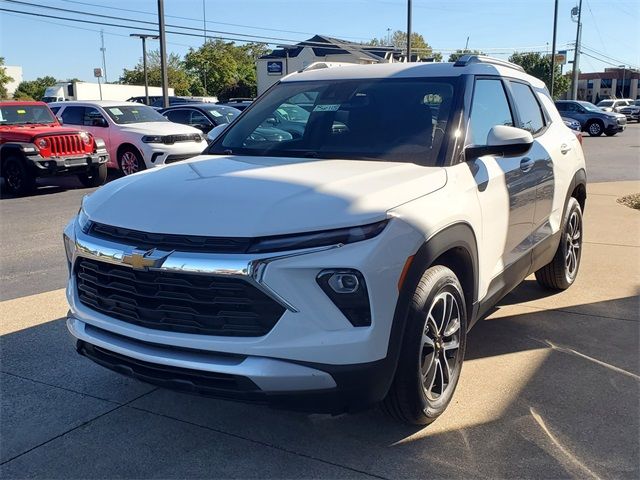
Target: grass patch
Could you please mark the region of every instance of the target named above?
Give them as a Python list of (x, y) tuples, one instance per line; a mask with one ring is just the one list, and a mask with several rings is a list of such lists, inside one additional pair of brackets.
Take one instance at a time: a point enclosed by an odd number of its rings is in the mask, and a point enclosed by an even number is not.
[(634, 209), (640, 210), (640, 193), (636, 193), (622, 197), (617, 199), (617, 202)]

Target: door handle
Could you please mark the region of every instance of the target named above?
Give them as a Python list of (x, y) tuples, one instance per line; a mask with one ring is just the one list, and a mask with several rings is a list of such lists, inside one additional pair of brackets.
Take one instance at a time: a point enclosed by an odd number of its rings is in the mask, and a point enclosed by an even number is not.
[(571, 147), (565, 143), (564, 143), (560, 146), (560, 150), (562, 154), (564, 154), (568, 153), (571, 149)]
[(520, 164), (520, 168), (523, 172), (527, 172), (531, 170), (535, 162), (531, 159), (528, 157), (526, 157), (521, 160)]

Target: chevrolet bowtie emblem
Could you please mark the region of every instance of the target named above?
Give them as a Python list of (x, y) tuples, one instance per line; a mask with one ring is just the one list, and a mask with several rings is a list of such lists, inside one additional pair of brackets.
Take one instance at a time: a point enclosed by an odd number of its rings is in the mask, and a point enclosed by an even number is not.
[(157, 252), (156, 249), (146, 250), (135, 249), (129, 254), (124, 254), (122, 262), (136, 269), (159, 268), (164, 262), (169, 255), (174, 252), (163, 253)]

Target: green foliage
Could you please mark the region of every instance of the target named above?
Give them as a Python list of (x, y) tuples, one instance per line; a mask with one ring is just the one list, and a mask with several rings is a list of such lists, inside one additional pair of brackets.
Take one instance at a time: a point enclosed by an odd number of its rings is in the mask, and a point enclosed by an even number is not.
[(6, 87), (8, 83), (14, 80), (13, 78), (9, 76), (6, 72), (6, 68), (4, 66), (4, 57), (0, 57), (0, 99), (5, 99), (8, 97), (8, 93)]
[[(422, 35), (413, 31), (411, 35), (412, 45), (412, 52), (415, 56), (416, 54), (421, 58), (432, 58), (437, 62), (442, 61), (442, 56), (439, 52), (434, 52), (432, 47), (428, 44)], [(390, 38), (390, 45), (406, 53), (407, 39), (407, 33), (397, 29)], [(374, 38), (368, 43), (375, 46), (384, 46), (388, 45), (386, 38)]]
[[(175, 54), (169, 54), (167, 61), (167, 71), (169, 87), (173, 87), (176, 95), (192, 95), (191, 88), (193, 82), (185, 68), (185, 66), (179, 55)], [(147, 62), (148, 82), (150, 86), (161, 86), (160, 54), (158, 50), (147, 52)], [(139, 63), (131, 70), (125, 69), (120, 79), (120, 83), (134, 85), (144, 85), (144, 72), (142, 58)]]
[[(545, 83), (550, 90), (551, 66), (551, 57), (537, 53), (520, 53), (516, 52), (509, 57), (509, 61), (521, 65), (527, 73), (545, 82)], [(554, 100), (563, 95), (569, 88), (570, 84), (570, 80), (569, 76), (561, 74), (561, 65), (556, 65), (554, 69)]]
[(464, 49), (459, 49), (455, 52), (450, 54), (448, 60), (448, 62), (456, 62), (461, 56), (469, 54), (470, 55), (484, 55), (484, 53), (480, 51), (476, 50)]
[(186, 55), (184, 63), (187, 71), (192, 78), (193, 85), (204, 89), (206, 84), (206, 95), (217, 96), (222, 99), (226, 99), (235, 96), (251, 97), (257, 94), (257, 82), (255, 64), (257, 59), (269, 50), (262, 44), (249, 44), (238, 46), (233, 43), (220, 40), (210, 40), (197, 49), (190, 49)]
[(30, 81), (24, 81), (19, 84), (14, 94), (14, 99), (29, 100), (41, 100), (43, 96), (46, 88), (54, 85), (58, 82), (54, 77), (48, 76), (43, 77), (38, 77), (37, 79)]

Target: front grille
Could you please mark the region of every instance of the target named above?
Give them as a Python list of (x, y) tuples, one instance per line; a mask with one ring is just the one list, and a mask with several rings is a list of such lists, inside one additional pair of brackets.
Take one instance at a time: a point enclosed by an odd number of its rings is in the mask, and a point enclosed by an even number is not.
[(247, 237), (213, 237), (186, 235), (151, 233), (97, 223), (92, 223), (88, 233), (92, 236), (109, 241), (133, 245), (137, 248), (148, 250), (154, 248), (167, 251), (176, 250), (183, 252), (224, 253), (238, 253), (243, 254), (247, 252), (252, 243), (252, 239)]
[(54, 156), (62, 156), (82, 154), (85, 153), (83, 141), (78, 134), (71, 134), (67, 135), (55, 135), (44, 137), (50, 142), (51, 148), (51, 154)]
[(170, 155), (166, 158), (164, 163), (167, 164), (173, 163), (188, 159), (193, 157), (195, 155), (189, 154), (185, 154), (187, 155)]
[(176, 332), (224, 336), (256, 337), (267, 334), (274, 326), (286, 309), (252, 285), (240, 279), (208, 276), (175, 272), (135, 270), (131, 268), (83, 258), (79, 258), (74, 269), (76, 278), (77, 293), (81, 303), (90, 308), (111, 317), (147, 328)]
[(181, 134), (167, 135), (163, 137), (163, 142), (166, 144), (172, 144), (178, 142), (193, 141), (198, 142), (202, 142), (202, 136), (197, 133), (192, 134)]

